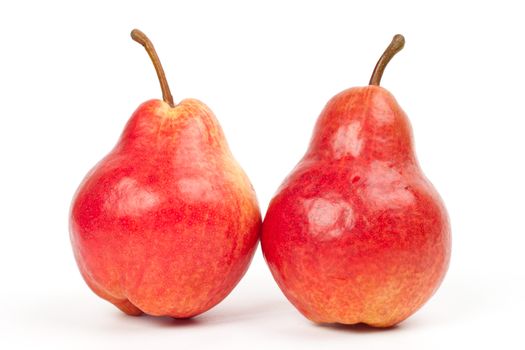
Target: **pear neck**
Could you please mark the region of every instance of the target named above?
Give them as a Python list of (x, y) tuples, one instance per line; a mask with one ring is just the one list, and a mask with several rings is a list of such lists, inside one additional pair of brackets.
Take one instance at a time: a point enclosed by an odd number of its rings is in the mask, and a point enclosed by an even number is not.
[(413, 152), (411, 130), (408, 119), (395, 99), (386, 89), (375, 86), (366, 87), (357, 87), (346, 90), (333, 97), (327, 104), (318, 119), (307, 154), (307, 158), (314, 159), (321, 159), (325, 161), (338, 163), (342, 160), (348, 162), (365, 164), (375, 160), (402, 164), (411, 159)]

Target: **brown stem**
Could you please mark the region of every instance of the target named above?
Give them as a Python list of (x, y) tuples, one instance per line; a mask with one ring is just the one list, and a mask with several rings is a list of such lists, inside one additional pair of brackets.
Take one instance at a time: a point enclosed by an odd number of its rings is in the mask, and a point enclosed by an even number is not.
[(167, 103), (172, 107), (175, 106), (164, 71), (159, 58), (152, 43), (149, 39), (144, 33), (137, 29), (132, 29), (131, 36), (133, 40), (141, 44), (146, 50), (152, 61), (156, 71), (162, 90), (163, 100)]
[(369, 85), (374, 85), (379, 86), (384, 71), (386, 67), (389, 62), (399, 51), (403, 49), (405, 42), (403, 35), (397, 33), (393, 38), (390, 44), (386, 49), (378, 61), (375, 67), (370, 80)]

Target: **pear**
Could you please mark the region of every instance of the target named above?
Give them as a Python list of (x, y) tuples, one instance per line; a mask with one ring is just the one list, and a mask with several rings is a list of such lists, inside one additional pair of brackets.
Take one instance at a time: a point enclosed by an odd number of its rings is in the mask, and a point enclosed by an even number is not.
[(158, 57), (150, 40), (140, 30), (132, 30), (131, 37), (143, 45), (153, 61), (163, 91), (163, 100), (151, 100), (144, 103), (132, 114), (115, 148), (89, 172), (75, 194), (70, 213), (70, 235), (74, 253), (80, 271), (87, 284), (96, 294), (130, 315), (146, 314), (182, 318), (195, 316), (211, 308), (226, 297), (246, 272), (256, 248), (260, 231), (261, 217), (254, 191), (247, 177), (233, 157), (220, 126), (211, 110), (203, 103), (194, 99), (186, 99), (175, 105)]
[(451, 244), (449, 220), (443, 203), (435, 189), (422, 173), (414, 153), (411, 127), (407, 117), (392, 95), (379, 85), (385, 67), (390, 60), (404, 45), (404, 37), (397, 34), (376, 65), (369, 86), (352, 88), (339, 93), (328, 102), (317, 121), (309, 148), (303, 158), (284, 182), (271, 202), (264, 220), (261, 241), (264, 256), (277, 283), (287, 298), (305, 316), (316, 323), (366, 324), (378, 327), (389, 327), (403, 321), (423, 305), (437, 289), (445, 275), (449, 263)]

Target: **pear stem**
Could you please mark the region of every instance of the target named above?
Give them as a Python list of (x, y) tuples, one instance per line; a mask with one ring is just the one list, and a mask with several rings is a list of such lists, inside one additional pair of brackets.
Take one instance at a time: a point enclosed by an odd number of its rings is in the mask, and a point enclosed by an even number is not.
[(174, 107), (175, 105), (162, 65), (154, 47), (152, 43), (148, 37), (144, 33), (137, 29), (132, 29), (131, 36), (133, 40), (141, 44), (146, 50), (152, 61), (154, 66), (161, 86), (163, 98), (164, 102), (168, 103), (170, 107)]
[(398, 34), (393, 37), (391, 42), (382, 55), (378, 61), (375, 67), (370, 80), (369, 85), (374, 85), (379, 86), (384, 71), (387, 65), (390, 61), (397, 53), (403, 49), (405, 42), (404, 35)]

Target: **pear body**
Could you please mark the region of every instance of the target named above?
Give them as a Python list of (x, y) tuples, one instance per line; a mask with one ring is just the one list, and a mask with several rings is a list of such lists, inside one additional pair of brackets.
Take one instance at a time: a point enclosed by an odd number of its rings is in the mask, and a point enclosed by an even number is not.
[(448, 267), (451, 246), (449, 220), (441, 198), (421, 171), (414, 153), (411, 128), (407, 117), (390, 93), (381, 87), (370, 86), (345, 90), (329, 101), (319, 118), (307, 153), (280, 187), (270, 204), (264, 221), (261, 239), (264, 256), (277, 283), (285, 295), (300, 312), (314, 322), (351, 324), (364, 323), (379, 327), (392, 326), (407, 318), (425, 303), (438, 288)]
[(131, 315), (146, 314), (182, 318), (195, 316), (209, 309), (226, 297), (245, 273), (253, 256), (258, 241), (261, 219), (255, 193), (247, 177), (232, 156), (220, 127), (212, 112), (203, 103), (189, 98), (173, 108), (163, 101), (151, 100), (141, 105), (131, 117), (116, 147), (88, 173), (75, 194), (70, 212), (70, 236), (76, 260), (86, 282), (95, 293)]

